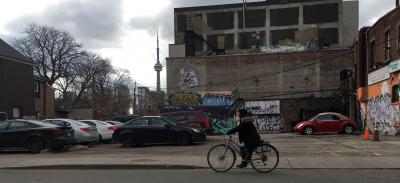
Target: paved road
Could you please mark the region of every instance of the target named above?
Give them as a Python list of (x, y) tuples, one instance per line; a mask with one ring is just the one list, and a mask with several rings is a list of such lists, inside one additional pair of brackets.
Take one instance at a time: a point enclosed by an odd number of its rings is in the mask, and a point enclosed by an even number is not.
[(323, 183), (343, 182), (360, 183), (400, 183), (400, 170), (320, 170), (316, 169), (290, 170), (277, 170), (268, 174), (260, 174), (251, 169), (241, 170), (236, 169), (226, 173), (216, 173), (206, 169), (204, 170), (0, 170), (0, 183), (89, 183), (93, 182), (98, 183), (124, 183), (129, 182), (142, 183), (205, 183), (219, 183), (223, 182), (238, 183), (250, 182), (255, 183), (282, 182), (289, 183), (293, 182), (300, 183), (310, 183), (314, 182)]

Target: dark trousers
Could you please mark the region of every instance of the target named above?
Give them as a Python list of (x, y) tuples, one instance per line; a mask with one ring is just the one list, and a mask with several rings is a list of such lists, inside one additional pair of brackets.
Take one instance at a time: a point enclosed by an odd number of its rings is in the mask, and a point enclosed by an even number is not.
[(240, 154), (243, 162), (244, 161), (250, 161), (252, 156), (252, 152), (254, 151), (254, 148), (252, 148), (240, 147)]

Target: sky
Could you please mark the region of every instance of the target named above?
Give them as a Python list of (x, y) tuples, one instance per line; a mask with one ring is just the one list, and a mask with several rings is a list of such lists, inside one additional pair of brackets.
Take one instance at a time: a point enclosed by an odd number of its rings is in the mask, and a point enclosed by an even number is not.
[[(10, 43), (16, 38), (20, 37), (23, 30), (29, 23), (44, 24), (49, 25), (69, 32), (82, 44), (84, 48), (100, 54), (104, 57), (111, 59), (112, 63), (115, 68), (121, 68), (129, 70), (133, 79), (140, 85), (149, 87), (152, 91), (156, 89), (156, 74), (154, 70), (154, 66), (156, 62), (156, 33), (158, 27), (160, 36), (160, 61), (164, 67), (161, 76), (161, 87), (166, 89), (166, 84), (165, 59), (168, 55), (168, 45), (174, 43), (173, 31), (173, 8), (182, 7), (243, 2), (240, 0), (147, 0), (143, 1), (135, 0), (0, 0), (1, 7), (0, 14), (0, 38)], [(395, 0), (359, 0), (360, 8), (360, 14), (359, 19), (360, 27), (371, 25), (380, 17), (395, 7)], [(255, 1), (260, 0), (248, 0), (248, 2)]]

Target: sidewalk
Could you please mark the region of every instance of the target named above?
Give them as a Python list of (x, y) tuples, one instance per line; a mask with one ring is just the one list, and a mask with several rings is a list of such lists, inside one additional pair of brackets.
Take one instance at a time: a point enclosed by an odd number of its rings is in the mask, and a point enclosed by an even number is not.
[[(95, 168), (98, 166), (107, 167), (111, 169), (121, 167), (144, 168), (148, 167), (151, 168), (175, 167), (186, 168), (208, 168), (206, 157), (192, 156), (179, 157), (173, 156), (166, 157), (155, 157), (135, 158), (86, 158), (88, 157), (80, 158), (26, 158), (0, 159), (0, 169), (15, 168), (31, 168), (50, 167), (48, 168), (57, 167), (70, 167)], [(318, 157), (280, 157), (278, 168), (283, 169), (400, 169), (400, 158), (396, 157), (366, 157), (352, 158), (332, 157), (328, 158)], [(241, 160), (237, 160), (238, 163)]]
[[(141, 148), (120, 148), (119, 144), (107, 145), (102, 145), (92, 148), (82, 148), (60, 153), (45, 152), (37, 155), (33, 155), (28, 153), (0, 153), (0, 168), (4, 169), (11, 168), (44, 168), (51, 169), (55, 168), (94, 169), (129, 169), (133, 168), (138, 169), (154, 169), (173, 168), (177, 169), (188, 168), (208, 168), (206, 156), (210, 147), (223, 141), (223, 137), (212, 137), (204, 144), (189, 146), (153, 146)], [(278, 168), (283, 169), (400, 169), (400, 137), (384, 137), (382, 142), (373, 142), (360, 140), (360, 136), (346, 136), (332, 135), (310, 136), (301, 136), (290, 134), (275, 134), (273, 135), (266, 135), (273, 145), (277, 147), (280, 153), (280, 160)], [(237, 157), (237, 163), (239, 163), (241, 157)]]

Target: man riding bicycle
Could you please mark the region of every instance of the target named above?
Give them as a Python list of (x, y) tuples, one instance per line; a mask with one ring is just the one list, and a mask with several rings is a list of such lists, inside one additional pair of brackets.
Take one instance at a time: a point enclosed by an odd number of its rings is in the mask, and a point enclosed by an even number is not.
[(240, 149), (242, 160), (241, 164), (237, 165), (238, 168), (242, 168), (247, 167), (247, 163), (251, 160), (251, 156), (253, 151), (260, 143), (260, 135), (259, 135), (257, 130), (253, 123), (254, 123), (254, 120), (251, 113), (245, 109), (240, 109), (239, 112), (240, 124), (236, 127), (232, 129), (227, 132), (228, 135), (238, 132), (239, 134), (239, 142), (245, 144)]

